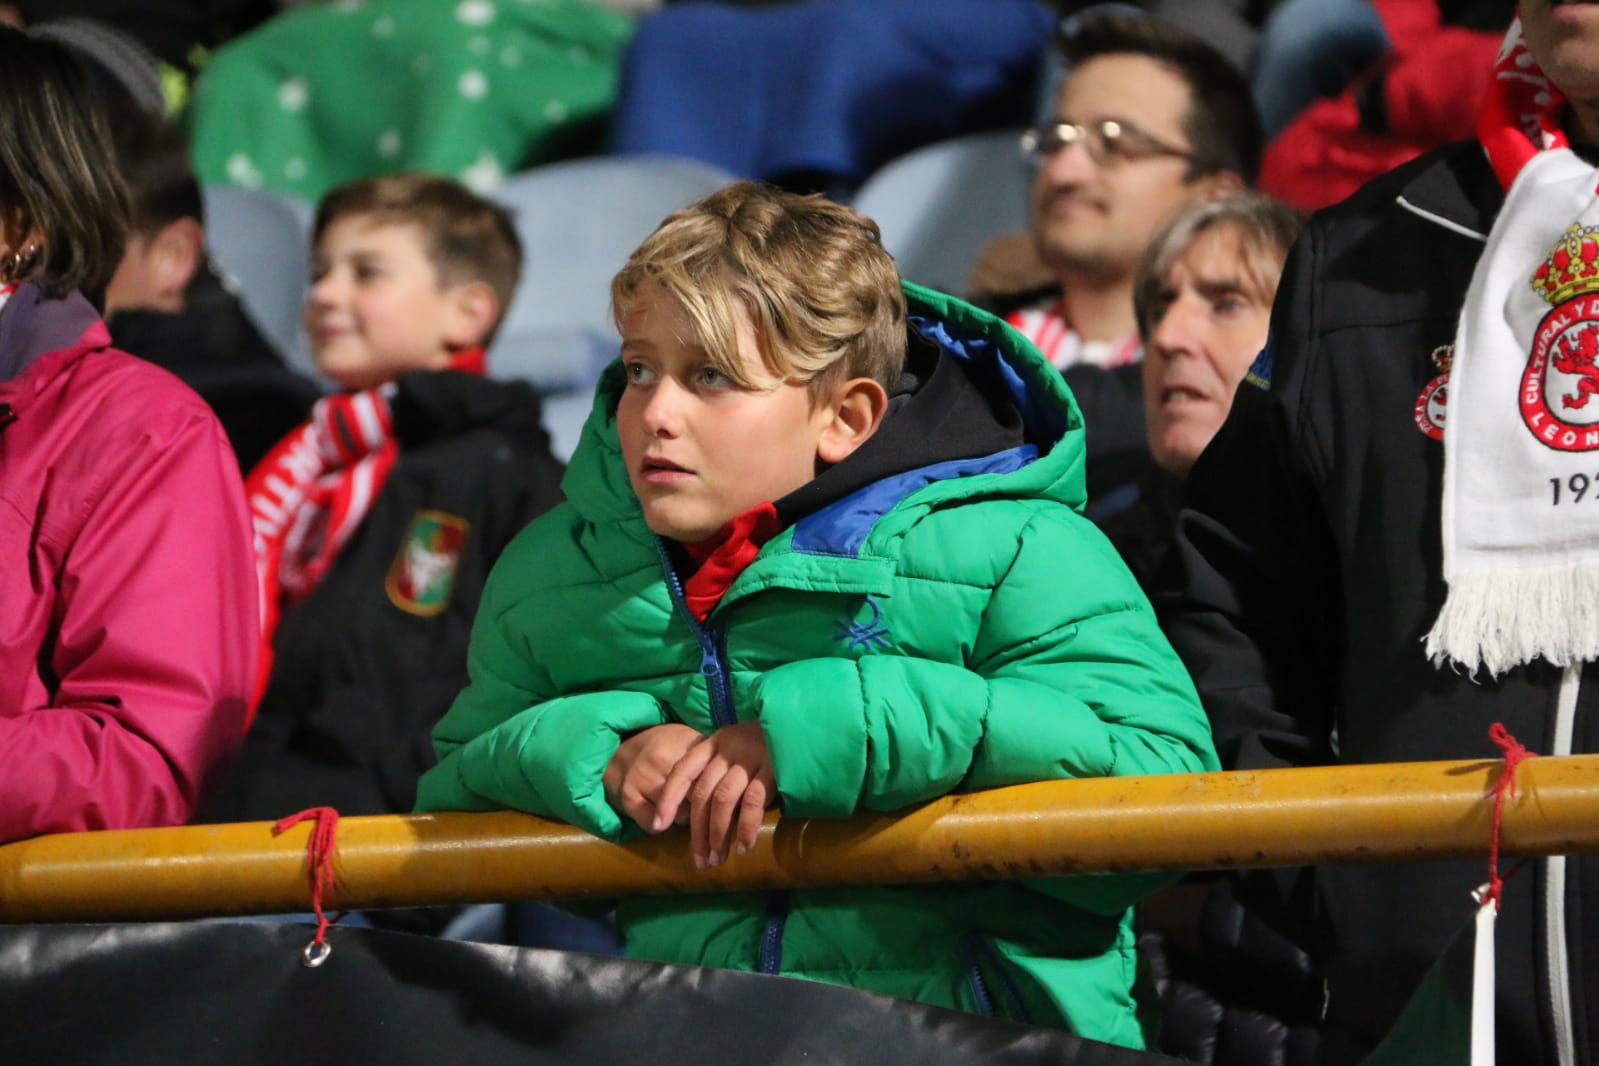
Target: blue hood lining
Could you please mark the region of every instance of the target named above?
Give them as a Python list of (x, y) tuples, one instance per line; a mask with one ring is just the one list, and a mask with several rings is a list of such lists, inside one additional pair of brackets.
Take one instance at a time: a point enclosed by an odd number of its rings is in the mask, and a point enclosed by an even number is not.
[[(795, 523), (792, 549), (803, 554), (856, 557), (876, 522), (912, 493), (935, 482), (954, 478), (1015, 472), (1038, 458), (1042, 451), (1037, 443), (1030, 443), (982, 457), (939, 462), (885, 478), (836, 501)], [(955, 336), (945, 322), (914, 313), (907, 318), (909, 328), (926, 341), (967, 362), (979, 381), (1007, 395), (1022, 417), (1028, 440), (1054, 444), (1067, 430), (1064, 414), (1031, 390), (994, 339), (978, 335)]]
[(915, 469), (880, 480), (802, 519), (795, 524), (792, 545), (795, 551), (809, 554), (852, 557), (856, 556), (876, 522), (908, 495), (932, 483), (960, 477), (1014, 472), (1032, 462), (1040, 455), (1036, 445), (1026, 445), (978, 458), (946, 461)]
[(1060, 439), (1068, 427), (1063, 412), (1034, 392), (1007, 358), (1000, 344), (990, 337), (969, 335), (957, 337), (950, 332), (947, 322), (913, 314), (907, 320), (909, 327), (925, 340), (968, 362), (981, 379), (986, 379), (1008, 395), (1023, 419), (1026, 433), (1030, 440), (1052, 443)]

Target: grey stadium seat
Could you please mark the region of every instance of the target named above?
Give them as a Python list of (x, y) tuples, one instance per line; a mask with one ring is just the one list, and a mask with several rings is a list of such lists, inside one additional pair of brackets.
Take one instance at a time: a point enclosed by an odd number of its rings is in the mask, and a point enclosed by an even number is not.
[(721, 169), (699, 161), (676, 157), (643, 155), (595, 157), (545, 165), (511, 176), (491, 197), (512, 210), (524, 248), (524, 269), (519, 289), (488, 357), (490, 371), (495, 377), (526, 379), (547, 395), (545, 418), (559, 456), (569, 456), (589, 407), (589, 394), (601, 369), (616, 356), (618, 341), (609, 312), (609, 282), (636, 246), (673, 210), (711, 193), (735, 177)]
[(314, 375), (302, 322), (302, 311), (309, 279), (309, 237), (314, 209), (309, 204), (274, 191), (209, 184), (202, 189), (208, 247), (214, 265), (229, 288), (237, 294), (254, 323), (295, 369)]
[(879, 223), (884, 243), (904, 278), (942, 291), (962, 296), (972, 267), (986, 244), (999, 234), (1028, 227), (1028, 189), (1030, 172), (1018, 148), (1019, 129), (969, 135), (942, 141), (906, 154), (878, 170), (862, 185), (853, 201), (854, 208)]

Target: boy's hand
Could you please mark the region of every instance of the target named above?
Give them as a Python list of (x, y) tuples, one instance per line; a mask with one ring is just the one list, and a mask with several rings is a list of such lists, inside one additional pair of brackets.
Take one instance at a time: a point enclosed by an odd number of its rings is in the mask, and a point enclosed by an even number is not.
[(691, 846), (696, 866), (716, 866), (726, 859), (735, 841), (741, 854), (755, 844), (764, 811), (776, 803), (778, 793), (763, 732), (757, 719), (722, 728), (693, 745), (671, 770), (657, 805), (656, 830), (664, 829), (677, 816), (686, 796), (690, 805)]
[[(647, 831), (656, 834), (669, 826), (673, 819), (668, 818), (657, 826), (659, 802), (670, 772), (692, 746), (704, 738), (699, 732), (688, 726), (676, 723), (668, 723), (644, 729), (624, 739), (606, 767), (603, 782), (606, 798), (612, 805)], [(680, 822), (686, 822), (688, 812), (684, 812)]]

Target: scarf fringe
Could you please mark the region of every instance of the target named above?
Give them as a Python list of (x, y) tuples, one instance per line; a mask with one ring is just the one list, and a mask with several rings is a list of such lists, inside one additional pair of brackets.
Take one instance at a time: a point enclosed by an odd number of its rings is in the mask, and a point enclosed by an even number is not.
[(1516, 666), (1541, 658), (1562, 669), (1573, 663), (1599, 660), (1599, 559), (1583, 559), (1542, 567), (1482, 569), (1465, 572), (1451, 582), (1447, 599), (1426, 640), (1426, 652), (1435, 665), (1453, 664), (1471, 674), (1484, 669), (1494, 679)]

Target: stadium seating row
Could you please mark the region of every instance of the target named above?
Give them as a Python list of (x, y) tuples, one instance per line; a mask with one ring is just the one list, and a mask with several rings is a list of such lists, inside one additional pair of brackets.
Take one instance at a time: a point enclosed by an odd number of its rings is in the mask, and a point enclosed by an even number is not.
[[(616, 336), (609, 317), (608, 282), (629, 253), (669, 212), (731, 181), (733, 176), (704, 162), (668, 156), (604, 156), (548, 164), (510, 177), (491, 195), (512, 210), (527, 254), (522, 281), (489, 358), (495, 375), (528, 380), (548, 398), (546, 415), (559, 455), (569, 455), (588, 409), (590, 389), (601, 368), (615, 355)], [(906, 278), (958, 294), (981, 248), (993, 235), (1026, 226), (1027, 170), (1015, 148), (1014, 130), (962, 136), (911, 152), (881, 169), (861, 187), (854, 206), (881, 225), (885, 244)], [(308, 240), (313, 208), (280, 193), (227, 186), (205, 187), (208, 239), (218, 268), (240, 294), (250, 315), (297, 369), (314, 375), (300, 318), (308, 279)]]

